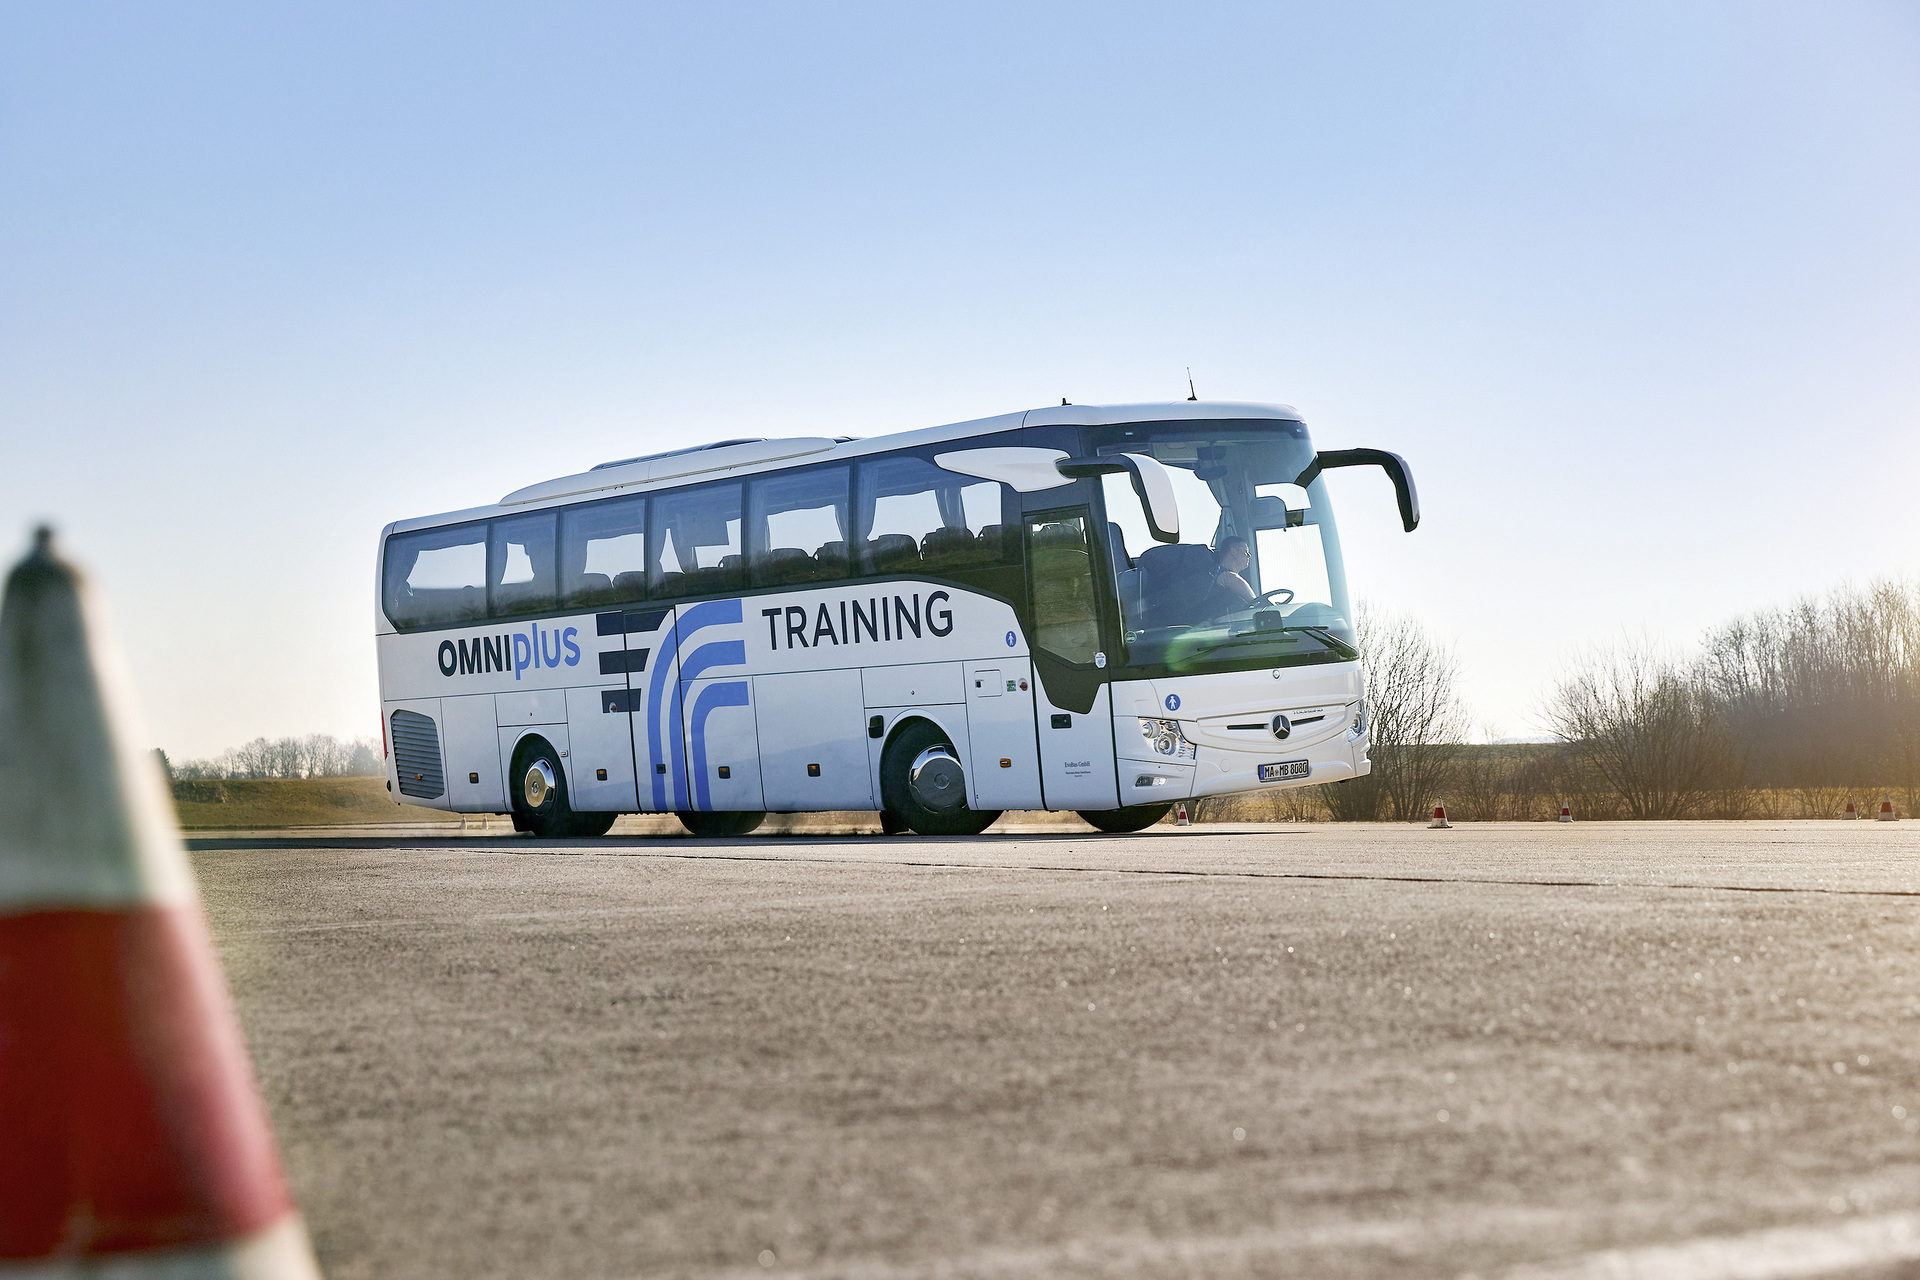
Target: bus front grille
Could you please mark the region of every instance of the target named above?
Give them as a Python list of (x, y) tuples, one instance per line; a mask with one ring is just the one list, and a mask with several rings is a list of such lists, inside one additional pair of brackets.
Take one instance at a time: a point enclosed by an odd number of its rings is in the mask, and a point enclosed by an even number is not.
[(432, 717), (406, 710), (396, 710), (391, 717), (392, 739), (399, 789), (406, 796), (425, 799), (438, 797), (444, 793), (444, 777), (436, 726)]

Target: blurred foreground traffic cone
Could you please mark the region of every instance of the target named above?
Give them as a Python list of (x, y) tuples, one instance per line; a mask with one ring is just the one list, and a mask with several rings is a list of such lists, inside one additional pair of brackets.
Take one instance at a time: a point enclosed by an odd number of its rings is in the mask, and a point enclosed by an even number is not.
[(1888, 797), (1884, 796), (1876, 816), (1878, 821), (1897, 821), (1897, 815)]
[(1176, 805), (1176, 826), (1190, 826), (1190, 820), (1188, 806), (1185, 801), (1178, 801)]
[(1573, 820), (1570, 805), (1563, 803), (1560, 809), (1559, 822), (1564, 823), (1571, 823)]
[(1447, 818), (1443, 805), (1436, 805), (1433, 810), (1432, 819), (1429, 824), (1430, 829), (1450, 829), (1451, 825)]
[(1845, 807), (1842, 816), (1843, 820), (1858, 820), (1859, 814), (1853, 801), (1849, 795), (1846, 801)]
[(102, 635), (97, 606), (78, 573), (57, 557), (43, 528), (30, 555), (11, 571), (0, 608), (0, 1275), (127, 1280), (316, 1280), (319, 1273), (304, 1226), (295, 1212), (157, 767), (129, 723), (130, 701), (119, 655)]

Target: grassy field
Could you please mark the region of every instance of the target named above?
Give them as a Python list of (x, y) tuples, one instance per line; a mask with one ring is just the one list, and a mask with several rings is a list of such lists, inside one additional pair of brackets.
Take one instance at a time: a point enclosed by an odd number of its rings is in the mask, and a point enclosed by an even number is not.
[(182, 780), (171, 784), (179, 823), (187, 829), (274, 829), (291, 827), (378, 823), (458, 823), (458, 817), (442, 811), (395, 803), (380, 777), (316, 779)]

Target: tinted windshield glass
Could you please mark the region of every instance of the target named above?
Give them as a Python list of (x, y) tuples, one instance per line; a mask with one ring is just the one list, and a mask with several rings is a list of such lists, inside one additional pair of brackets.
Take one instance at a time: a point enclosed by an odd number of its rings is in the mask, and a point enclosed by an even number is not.
[(1315, 661), (1351, 657), (1354, 638), (1337, 534), (1323, 482), (1318, 476), (1304, 487), (1295, 482), (1313, 460), (1314, 450), (1303, 424), (1283, 420), (1132, 425), (1099, 431), (1097, 452), (1150, 454), (1169, 470), (1180, 509), (1181, 542), (1167, 545), (1151, 539), (1141, 506), (1126, 475), (1102, 476), (1108, 524), (1107, 540), (1126, 635), (1128, 663), (1185, 669), (1217, 663)]

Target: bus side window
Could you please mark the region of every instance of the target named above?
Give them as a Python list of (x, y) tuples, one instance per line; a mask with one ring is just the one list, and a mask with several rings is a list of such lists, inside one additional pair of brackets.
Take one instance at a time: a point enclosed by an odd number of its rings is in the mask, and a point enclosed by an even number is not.
[(721, 593), (740, 589), (743, 580), (741, 547), (742, 487), (737, 481), (654, 495), (651, 500), (649, 594), (661, 598)]
[(495, 617), (549, 611), (557, 607), (557, 585), (554, 511), (543, 512), (493, 521), (489, 553), (490, 611)]
[(749, 581), (752, 586), (785, 586), (839, 580), (848, 575), (848, 466), (839, 466), (757, 478), (749, 483)]
[(942, 575), (987, 565), (1010, 562), (1017, 558), (1017, 528), (1006, 523), (1007, 490), (995, 481), (966, 478), (913, 455), (895, 455), (874, 459), (860, 465), (858, 481), (860, 571), (867, 573), (925, 573)]
[(645, 498), (625, 498), (563, 509), (561, 513), (561, 585), (563, 605), (575, 608), (590, 608), (642, 600), (646, 593), (646, 559), (644, 545)]
[(1030, 522), (1031, 550), (1029, 559), (1036, 647), (1074, 663), (1091, 663), (1100, 647), (1098, 613), (1085, 515), (1063, 514), (1035, 519)]
[(394, 535), (389, 539), (384, 558), (383, 599), (388, 618), (396, 627), (412, 627), (480, 620), (487, 616), (487, 527), (484, 521)]

